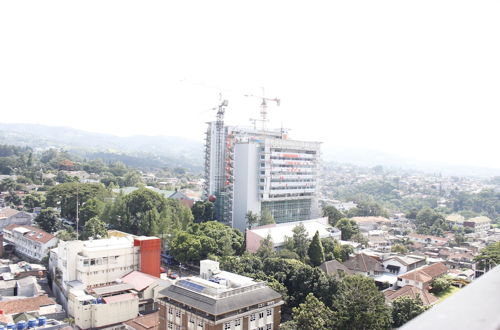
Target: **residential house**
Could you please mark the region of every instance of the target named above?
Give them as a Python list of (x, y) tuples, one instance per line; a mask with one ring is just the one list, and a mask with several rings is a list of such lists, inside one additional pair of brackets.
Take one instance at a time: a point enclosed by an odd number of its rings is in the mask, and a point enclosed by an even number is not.
[(189, 208), (191, 208), (192, 207), (194, 203), (194, 199), (191, 198), (187, 196), (187, 195), (180, 191), (176, 190), (175, 192), (171, 194), (168, 198), (172, 199), (177, 200), (183, 205), (184, 205)]
[(33, 219), (33, 215), (29, 213), (10, 208), (11, 207), (0, 208), (0, 232), (6, 227), (13, 224), (20, 225), (32, 225)]
[(327, 274), (332, 276), (341, 277), (345, 275), (350, 275), (354, 274), (354, 272), (350, 270), (344, 265), (338, 261), (334, 259), (330, 260), (323, 263), (319, 266), (320, 269)]
[(384, 293), (386, 300), (390, 305), (395, 299), (406, 296), (410, 297), (414, 299), (419, 299), (424, 306), (429, 306), (435, 304), (439, 299), (427, 290), (423, 290), (417, 287), (411, 285), (407, 285), (395, 290), (385, 290)]
[(462, 215), (458, 214), (451, 214), (446, 217), (446, 220), (450, 225), (459, 227), (463, 227), (463, 224), (465, 219)]
[(46, 232), (39, 228), (26, 225), (11, 224), (3, 229), (5, 242), (9, 243), (13, 245), (17, 254), (30, 260), (40, 263), (43, 258), (47, 257), (51, 248), (56, 246), (58, 242), (58, 237)]
[(399, 276), (398, 277), (397, 286), (402, 287), (408, 285), (414, 286), (422, 290), (427, 290), (433, 280), (439, 277), (448, 273), (448, 268), (442, 263), (433, 263), (435, 264), (425, 266), (404, 274)]
[(360, 253), (352, 256), (342, 264), (354, 274), (359, 274), (372, 277), (383, 274), (385, 270), (383, 265), (381, 261), (377, 258), (364, 253)]
[(374, 230), (382, 228), (382, 226), (387, 225), (385, 226), (389, 225), (393, 222), (392, 221), (384, 217), (365, 216), (363, 217), (352, 217), (351, 220), (354, 220), (357, 224), (361, 231), (368, 232), (366, 231)]
[(463, 226), (466, 228), (470, 228), (474, 230), (475, 233), (483, 233), (488, 231), (491, 227), (491, 219), (485, 216), (478, 216), (480, 217), (476, 217), (468, 219), (463, 222)]
[(449, 239), (442, 237), (435, 236), (429, 235), (425, 235), (414, 233), (408, 235), (408, 237), (410, 241), (420, 243), (426, 245), (435, 245), (442, 246), (448, 243)]
[(425, 257), (413, 256), (392, 256), (382, 261), (384, 268), (388, 273), (399, 275), (415, 269), (419, 267), (424, 266), (426, 262)]

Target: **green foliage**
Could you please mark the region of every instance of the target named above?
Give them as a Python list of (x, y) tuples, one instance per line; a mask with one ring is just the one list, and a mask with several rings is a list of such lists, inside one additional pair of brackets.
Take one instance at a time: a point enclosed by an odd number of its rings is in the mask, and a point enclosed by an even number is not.
[(241, 254), (243, 247), (243, 235), (237, 230), (224, 225), (216, 221), (211, 221), (198, 224), (195, 223), (188, 226), (187, 230), (177, 230), (168, 245), (170, 253), (177, 261), (194, 263), (206, 258), (210, 255), (221, 257)]
[(357, 202), (357, 206), (355, 208), (351, 209), (347, 212), (349, 217), (362, 216), (377, 216), (388, 217), (388, 213), (379, 203), (372, 201), (367, 201), (363, 200)]
[(345, 262), (354, 251), (353, 247), (349, 245), (342, 245), (336, 240), (332, 238), (324, 238), (321, 240), (324, 249), (325, 257), (325, 261), (327, 261), (335, 259), (340, 262)]
[(323, 207), (322, 212), (323, 217), (328, 217), (329, 222), (331, 226), (336, 226), (336, 224), (341, 218), (345, 217), (344, 214), (333, 206), (328, 205), (328, 206)]
[(305, 227), (302, 223), (300, 223), (294, 227), (292, 231), (294, 235), (290, 238), (286, 237), (284, 247), (289, 250), (295, 252), (300, 258), (302, 261), (306, 257), (310, 241), (308, 237), (307, 231)]
[(321, 241), (319, 237), (319, 233), (317, 230), (309, 246), (308, 250), (308, 254), (309, 260), (311, 265), (316, 267), (320, 265), (324, 262), (325, 258), (324, 251)]
[(309, 293), (306, 298), (304, 303), (301, 304), (297, 307), (293, 308), (293, 327), (297, 329), (320, 330), (334, 328), (334, 313), (322, 302), (311, 293)]
[(350, 239), (351, 241), (359, 243), (364, 247), (368, 247), (368, 245), (369, 241), (367, 237), (366, 237), (360, 232), (356, 232)]
[(257, 250), (256, 255), (262, 258), (268, 258), (274, 255), (274, 246), (272, 238), (270, 234), (268, 234), (265, 238), (261, 240), (259, 249)]
[(59, 230), (62, 226), (61, 222), (59, 218), (59, 214), (53, 209), (49, 208), (47, 209), (43, 209), (38, 215), (35, 219), (35, 221), (41, 229), (49, 233), (53, 233)]
[(5, 201), (8, 205), (18, 207), (16, 206), (20, 206), (22, 204), (22, 200), (20, 196), (15, 193), (17, 192), (11, 191), (10, 191), (5, 198)]
[(253, 227), (259, 223), (259, 216), (251, 211), (248, 211), (245, 216), (246, 221), (248, 229)]
[(500, 242), (495, 242), (482, 249), (478, 255), (474, 259), (477, 263), (477, 268), (487, 271), (496, 266), (496, 265), (500, 265)]
[(261, 225), (274, 224), (275, 222), (274, 218), (270, 210), (268, 209), (263, 209), (259, 220), (259, 225)]
[(352, 236), (353, 236), (359, 232), (359, 228), (356, 222), (353, 220), (346, 218), (341, 218), (337, 223), (337, 228), (341, 230), (341, 239), (344, 240), (350, 240)]
[(81, 226), (85, 224), (89, 219), (96, 217), (101, 217), (104, 211), (105, 205), (105, 203), (97, 198), (92, 198), (88, 200), (87, 200), (83, 206), (79, 209), (79, 225)]
[(33, 192), (25, 196), (23, 200), (24, 208), (29, 212), (33, 212), (34, 207), (43, 207), (45, 203), (45, 196), (41, 194)]
[(411, 297), (407, 296), (403, 296), (396, 299), (392, 302), (392, 322), (393, 327), (398, 328), (417, 316), (424, 312), (426, 309), (420, 299), (415, 299)]
[(391, 247), (391, 252), (402, 254), (404, 254), (408, 253), (408, 249), (402, 244), (396, 244)]
[(447, 290), (448, 290), (451, 285), (452, 281), (449, 277), (445, 276), (440, 276), (432, 281), (431, 286), (432, 287), (431, 292), (438, 295), (443, 292)]
[(332, 306), (336, 316), (336, 326), (340, 329), (389, 329), (391, 324), (391, 317), (389, 309), (385, 304), (385, 300), (384, 296), (377, 288), (373, 279), (360, 275), (348, 275), (343, 277), (339, 285), (338, 290), (333, 299)]
[(102, 184), (96, 183), (87, 183), (69, 182), (67, 183), (63, 183), (50, 188), (46, 194), (46, 205), (52, 207), (61, 207), (61, 216), (70, 219), (76, 219), (76, 208), (77, 198), (80, 210), (84, 203), (93, 198), (101, 200), (109, 196), (109, 193)]
[(191, 209), (194, 218), (194, 222), (200, 223), (201, 222), (211, 221), (215, 219), (215, 208), (213, 203), (207, 200), (208, 201), (196, 201)]
[(500, 193), (492, 189), (485, 189), (478, 193), (456, 192), (453, 197), (453, 201), (452, 208), (453, 212), (458, 212), (468, 218), (482, 214), (487, 216), (494, 220), (495, 222), (500, 223)]
[(71, 241), (76, 240), (76, 232), (70, 227), (66, 228), (68, 229), (60, 230), (59, 233), (58, 231), (56, 235), (60, 240), (67, 241)]
[(421, 234), (426, 234), (438, 236), (443, 236), (445, 230), (449, 229), (447, 224), (443, 215), (432, 209), (428, 208), (424, 208), (417, 213), (416, 217), (415, 224), (417, 228), (417, 232)]
[(107, 236), (107, 232), (106, 223), (101, 220), (96, 216), (95, 216), (86, 221), (84, 226), (83, 235), (82, 239), (85, 240), (91, 238), (97, 239), (100, 238), (106, 238)]

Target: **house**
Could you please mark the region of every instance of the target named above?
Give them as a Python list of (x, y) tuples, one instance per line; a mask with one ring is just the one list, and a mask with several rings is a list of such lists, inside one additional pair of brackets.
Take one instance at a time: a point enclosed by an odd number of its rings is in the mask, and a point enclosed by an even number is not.
[(470, 228), (474, 230), (475, 233), (486, 232), (491, 228), (491, 219), (485, 216), (478, 216), (480, 217), (476, 217), (468, 219), (463, 222), (463, 226), (466, 228)]
[(411, 233), (413, 234), (408, 235), (409, 240), (413, 242), (422, 243), (420, 244), (431, 245), (429, 244), (435, 245), (442, 246), (448, 243), (449, 239), (442, 237), (435, 236), (429, 235), (424, 235), (415, 233)]
[(332, 276), (341, 277), (345, 275), (350, 275), (355, 274), (344, 265), (338, 261), (334, 259), (330, 260), (323, 263), (319, 266), (320, 269), (327, 274)]
[(134, 293), (136, 293), (139, 299), (139, 313), (148, 313), (154, 311), (158, 309), (157, 301), (159, 296), (159, 291), (171, 284), (170, 282), (161, 279), (138, 271), (133, 271), (128, 274), (122, 277), (119, 282), (131, 285), (133, 289)]
[(36, 297), (32, 297), (12, 300), (0, 301), (0, 309), (2, 312), (0, 315), (8, 316), (12, 317), (18, 314), (25, 313), (36, 314), (34, 315), (40, 316), (49, 315), (53, 318), (56, 314), (62, 319), (64, 316), (64, 312), (61, 307), (52, 299), (46, 296), (38, 296)]
[(168, 198), (172, 199), (177, 200), (183, 205), (189, 208), (190, 208), (193, 206), (194, 202), (194, 200), (182, 192), (177, 190), (175, 192), (171, 194)]
[(125, 329), (146, 330), (155, 330), (159, 329), (159, 312), (149, 314), (145, 315), (140, 315), (140, 316), (136, 318), (123, 323), (125, 325)]
[(203, 260), (200, 264), (200, 277), (195, 276), (179, 279), (161, 292), (164, 296), (160, 301), (159, 320), (161, 329), (231, 329), (244, 330), (257, 329), (276, 330), (280, 328), (281, 314), (281, 306), (283, 302), (281, 295), (272, 289), (264, 282), (257, 282), (250, 278), (232, 273), (219, 270), (219, 263), (211, 260)]
[(351, 220), (354, 220), (357, 224), (361, 231), (367, 232), (367, 231), (379, 229), (380, 228), (384, 225), (389, 225), (393, 222), (392, 221), (384, 217), (366, 216), (362, 217), (352, 217)]
[(392, 256), (382, 261), (383, 266), (386, 271), (392, 274), (403, 274), (409, 271), (413, 270), (417, 268), (425, 265), (425, 257), (411, 256)]
[(282, 248), (287, 237), (291, 238), (293, 235), (293, 229), (300, 224), (304, 225), (309, 239), (313, 239), (312, 238), (318, 230), (320, 238), (325, 238), (330, 237), (334, 239), (340, 240), (341, 236), (341, 231), (328, 224), (328, 217), (309, 220), (266, 225), (252, 228), (246, 231), (246, 250), (252, 253), (257, 252), (263, 240), (269, 235), (271, 236), (274, 249), (278, 250)]
[(0, 232), (6, 227), (13, 224), (20, 225), (32, 225), (33, 219), (33, 215), (27, 212), (17, 210), (9, 207), (5, 207), (0, 209)]
[(359, 274), (372, 277), (377, 275), (381, 275), (385, 272), (382, 262), (377, 258), (364, 253), (361, 253), (351, 257), (342, 264), (354, 274)]
[(387, 302), (392, 303), (396, 299), (400, 297), (408, 296), (414, 299), (421, 299), (423, 306), (429, 306), (437, 302), (438, 298), (436, 297), (427, 290), (423, 290), (414, 286), (407, 285), (395, 290), (385, 290), (384, 293)]
[(13, 245), (16, 253), (21, 256), (39, 263), (41, 262), (43, 258), (47, 257), (51, 248), (56, 246), (58, 242), (58, 237), (46, 232), (39, 228), (26, 225), (11, 224), (3, 229), (5, 242), (9, 243)]
[(439, 277), (448, 273), (448, 268), (442, 263), (433, 263), (435, 264), (425, 266), (404, 274), (398, 277), (397, 286), (402, 287), (407, 285), (411, 285), (423, 290), (427, 290), (433, 280)]
[(447, 216), (445, 220), (452, 226), (463, 227), (463, 224), (465, 219), (462, 215), (458, 214), (451, 214)]

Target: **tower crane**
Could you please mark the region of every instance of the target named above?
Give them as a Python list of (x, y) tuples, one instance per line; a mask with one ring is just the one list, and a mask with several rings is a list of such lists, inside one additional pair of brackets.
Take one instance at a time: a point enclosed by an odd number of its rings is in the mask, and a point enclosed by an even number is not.
[[(265, 96), (265, 91), (263, 87), (262, 89), (262, 95), (246, 94), (243, 96), (249, 97), (253, 97), (261, 99), (262, 101), (260, 105), (261, 110), (260, 111), (261, 119), (258, 121), (261, 121), (262, 125), (262, 130), (265, 131), (265, 124), (267, 121), (267, 102), (276, 102), (277, 106), (280, 106), (280, 99), (276, 97), (274, 98), (270, 98)], [(255, 121), (256, 123), (257, 119), (251, 119), (253, 122), (255, 127)]]

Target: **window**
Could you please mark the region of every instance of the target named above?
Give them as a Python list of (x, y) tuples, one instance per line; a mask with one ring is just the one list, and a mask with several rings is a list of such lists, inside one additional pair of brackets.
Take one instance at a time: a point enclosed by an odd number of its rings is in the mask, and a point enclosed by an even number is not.
[(180, 311), (176, 311), (176, 317), (180, 317), (181, 316), (181, 312)]
[(259, 312), (259, 319), (263, 318), (264, 316), (264, 312)]
[(272, 314), (272, 309), (267, 309), (266, 314), (268, 315), (266, 316), (271, 316)]
[(272, 324), (267, 324), (266, 326), (266, 330), (272, 330)]
[(172, 323), (168, 323), (168, 329), (173, 329), (173, 324)]
[(234, 321), (235, 325), (235, 327), (242, 325), (241, 324), (241, 319), (238, 319)]
[(195, 323), (193, 318), (191, 317), (190, 316), (189, 322), (193, 324)]
[(173, 309), (171, 308), (169, 308), (168, 311), (169, 314), (173, 314)]
[(83, 265), (86, 266), (90, 265), (89, 264), (89, 260), (88, 259), (84, 259), (83, 261)]
[(231, 329), (231, 323), (230, 322), (226, 322), (224, 325), (224, 330), (228, 330)]
[(256, 317), (255, 314), (251, 314), (250, 317), (250, 321), (255, 321)]

